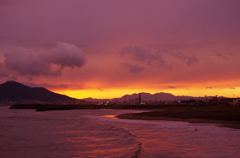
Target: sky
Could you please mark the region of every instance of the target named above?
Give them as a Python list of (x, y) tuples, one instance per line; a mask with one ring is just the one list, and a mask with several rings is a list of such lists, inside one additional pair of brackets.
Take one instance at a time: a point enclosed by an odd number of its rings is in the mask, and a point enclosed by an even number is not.
[(160, 92), (171, 93), (175, 95), (202, 96), (213, 96), (240, 97), (240, 18), (240, 0), (150, 0), (47, 0), (0, 0), (0, 83), (12, 80), (34, 87), (44, 87), (54, 92), (81, 99), (90, 97), (95, 98), (111, 98), (120, 97), (126, 94), (145, 92), (153, 94)]

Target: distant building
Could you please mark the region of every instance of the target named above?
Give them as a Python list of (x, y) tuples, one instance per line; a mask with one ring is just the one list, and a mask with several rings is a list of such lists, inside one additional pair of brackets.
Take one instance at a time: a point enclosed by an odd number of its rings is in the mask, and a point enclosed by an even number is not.
[(141, 104), (142, 100), (141, 95), (141, 93), (139, 93), (139, 102), (137, 103)]
[(129, 101), (131, 105), (135, 105), (139, 104), (139, 98), (135, 98), (133, 99), (132, 99)]
[(179, 103), (182, 104), (195, 104), (196, 102), (196, 100), (195, 99), (192, 99), (188, 100), (180, 100)]
[(232, 100), (232, 105), (240, 105), (240, 98), (236, 98)]

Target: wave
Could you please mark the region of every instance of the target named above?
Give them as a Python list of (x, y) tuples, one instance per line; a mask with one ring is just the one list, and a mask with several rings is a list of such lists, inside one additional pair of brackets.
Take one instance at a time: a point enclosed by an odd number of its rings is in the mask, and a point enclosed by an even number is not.
[(119, 132), (120, 133), (124, 133), (124, 140), (128, 139), (128, 141), (134, 142), (134, 146), (132, 151), (133, 152), (129, 153), (129, 157), (132, 158), (138, 158), (140, 157), (143, 150), (143, 148), (142, 144), (138, 139), (137, 141), (137, 136), (133, 133), (131, 132), (125, 127), (111, 126), (109, 130), (114, 130)]

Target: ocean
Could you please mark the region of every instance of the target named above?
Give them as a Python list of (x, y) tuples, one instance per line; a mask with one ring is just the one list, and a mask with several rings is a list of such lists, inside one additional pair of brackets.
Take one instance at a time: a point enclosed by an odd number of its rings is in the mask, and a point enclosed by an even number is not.
[(207, 158), (205, 157), (214, 158), (236, 158), (240, 157), (239, 147), (240, 143), (240, 130), (223, 127), (220, 127), (216, 124), (191, 123), (172, 121), (154, 121), (115, 119), (115, 115), (126, 113), (141, 112), (136, 110), (115, 110), (111, 109), (91, 110), (74, 110), (52, 111), (36, 112), (35, 110), (27, 109), (20, 110), (18, 109), (7, 109), (10, 107), (4, 106), (0, 108), (0, 157), (3, 158)]

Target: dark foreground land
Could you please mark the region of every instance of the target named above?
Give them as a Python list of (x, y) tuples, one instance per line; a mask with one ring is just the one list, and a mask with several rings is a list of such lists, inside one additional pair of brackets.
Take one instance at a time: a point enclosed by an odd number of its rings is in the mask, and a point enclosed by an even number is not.
[(188, 105), (142, 105), (92, 105), (71, 105), (39, 104), (15, 104), (10, 107), (10, 109), (36, 109), (37, 111), (60, 110), (83, 109), (113, 109), (146, 110), (150, 112), (134, 113), (122, 114), (117, 116), (118, 118), (123, 119), (151, 120), (162, 120), (179, 121), (183, 121), (193, 123), (218, 123), (223, 126), (233, 128), (240, 129), (240, 106), (231, 106), (209, 105), (200, 106)]
[(233, 128), (238, 129), (240, 129), (240, 107), (228, 106), (211, 105), (209, 106), (177, 106), (165, 107), (161, 107), (152, 111), (139, 113), (129, 114), (124, 114), (117, 116), (118, 118), (125, 119), (131, 119), (150, 120), (160, 120), (179, 121), (183, 121), (193, 123), (217, 123), (221, 124), (221, 126)]

